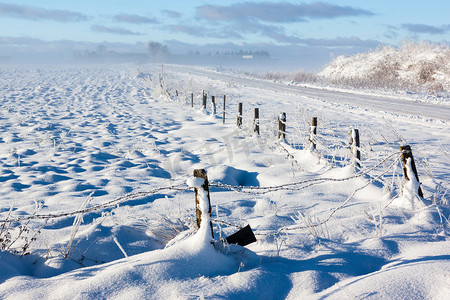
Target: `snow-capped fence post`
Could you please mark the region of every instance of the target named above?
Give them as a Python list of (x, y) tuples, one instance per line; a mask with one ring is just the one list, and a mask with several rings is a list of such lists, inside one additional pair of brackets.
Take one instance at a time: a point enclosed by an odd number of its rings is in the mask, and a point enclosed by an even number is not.
[[(409, 158), (411, 162), (412, 163), (410, 163), (412, 171), (418, 183), (419, 181), (420, 183), (419, 179), (418, 174), (414, 160), (412, 153), (412, 151), (410, 145), (405, 145), (400, 147), (401, 153), (402, 151), (403, 170), (405, 179), (409, 181), (410, 179), (408, 176), (408, 171), (407, 166), (408, 166), (407, 162)], [(421, 188), (419, 184), (418, 191), (418, 195), (423, 198), (423, 193)]]
[(310, 134), (309, 138), (310, 148), (311, 151), (315, 151), (316, 149), (316, 143), (317, 125), (317, 117), (313, 117), (312, 120), (312, 124), (310, 128)]
[(216, 107), (215, 96), (212, 96), (212, 107), (213, 115), (216, 115)]
[[(201, 215), (202, 213), (199, 207), (200, 201), (200, 197), (204, 197), (203, 201), (204, 200), (206, 200), (208, 205), (208, 213), (211, 218), (211, 205), (210, 200), (209, 185), (207, 175), (205, 169), (194, 169), (193, 176), (204, 180), (202, 185), (200, 187), (196, 187), (194, 188), (195, 196), (196, 218), (197, 229), (201, 228), (200, 227), (201, 221)], [(212, 237), (213, 239), (214, 237), (212, 226), (212, 221), (210, 225)]]
[(239, 127), (243, 126), (242, 125), (242, 119), (243, 109), (243, 105), (244, 104), (240, 103), (238, 105), (237, 125)]
[(256, 132), (259, 136), (260, 134), (259, 117), (259, 108), (254, 108), (254, 132)]
[(284, 141), (286, 138), (286, 113), (282, 112), (278, 117), (278, 136), (277, 134), (278, 139), (282, 138)]
[(195, 107), (194, 106), (194, 95), (195, 94), (191, 93), (191, 108)]
[(223, 98), (223, 124), (225, 124), (226, 106), (226, 95), (224, 95)]
[(352, 129), (350, 133), (351, 135), (350, 141), (352, 157), (352, 161), (355, 166), (359, 168), (361, 166), (360, 163), (360, 158), (361, 160), (360, 153), (360, 145), (359, 130), (357, 129)]

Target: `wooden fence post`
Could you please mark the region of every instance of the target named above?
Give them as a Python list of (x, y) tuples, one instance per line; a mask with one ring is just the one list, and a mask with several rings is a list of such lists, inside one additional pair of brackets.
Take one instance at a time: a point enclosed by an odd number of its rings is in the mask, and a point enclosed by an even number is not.
[(223, 98), (223, 124), (225, 124), (226, 112), (226, 95), (224, 95)]
[(215, 96), (212, 96), (212, 107), (213, 115), (216, 115), (216, 107)]
[(278, 118), (278, 139), (283, 138), (281, 139), (286, 139), (286, 112), (285, 114), (284, 112), (280, 114)]
[(207, 96), (207, 94), (204, 94), (203, 96), (202, 109), (206, 110)]
[[(195, 169), (193, 173), (194, 177), (196, 177), (204, 179), (204, 183), (201, 187), (206, 195), (209, 208), (208, 209), (208, 213), (211, 218), (211, 205), (210, 200), (209, 185), (206, 171), (203, 169)], [(198, 188), (194, 188), (195, 196), (196, 218), (197, 229), (199, 229), (201, 224), (201, 211), (198, 206), (199, 206), (199, 201)], [(213, 230), (212, 226), (212, 222), (210, 223), (212, 238), (214, 238)]]
[[(405, 145), (400, 147), (402, 154), (403, 168), (405, 179), (409, 181), (410, 179), (407, 174), (407, 163), (408, 157), (411, 161), (411, 167), (417, 181), (420, 183), (417, 170), (416, 167), (412, 153), (412, 151), (410, 145)], [(419, 184), (418, 193), (418, 195), (423, 198), (423, 193), (421, 188)]]
[(243, 105), (244, 104), (240, 103), (238, 105), (237, 125), (239, 127), (243, 126), (242, 125), (242, 119), (243, 109)]
[(361, 168), (360, 161), (361, 158), (360, 153), (360, 143), (359, 130), (357, 129), (352, 129), (350, 133), (351, 133), (350, 145), (351, 145), (352, 160), (355, 166), (359, 168), (360, 166)]
[(259, 136), (260, 134), (259, 117), (259, 108), (254, 108), (254, 132), (256, 132)]
[(191, 93), (191, 108), (195, 107), (194, 106), (194, 95), (195, 94)]
[(317, 125), (317, 117), (313, 117), (312, 120), (312, 124), (310, 128), (310, 136), (309, 138), (310, 148), (313, 151), (317, 150), (316, 149), (316, 143)]

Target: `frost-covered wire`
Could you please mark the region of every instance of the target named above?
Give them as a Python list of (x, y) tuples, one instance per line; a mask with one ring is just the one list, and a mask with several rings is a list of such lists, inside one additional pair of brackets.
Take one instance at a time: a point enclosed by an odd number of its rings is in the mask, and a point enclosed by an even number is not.
[(368, 181), (367, 183), (360, 187), (356, 189), (349, 195), (345, 201), (344, 201), (338, 206), (333, 209), (325, 219), (316, 223), (309, 223), (306, 225), (294, 225), (282, 227), (276, 231), (271, 233), (255, 233), (255, 235), (266, 236), (276, 236), (286, 231), (291, 231), (301, 229), (307, 229), (313, 227), (319, 227), (324, 225), (340, 210), (348, 204), (351, 199), (353, 199), (356, 194), (360, 191), (364, 189), (378, 180), (383, 176), (388, 173), (391, 168), (399, 161), (395, 160), (386, 170), (377, 176)]
[(10, 214), (8, 219), (0, 219), (0, 223), (5, 223), (18, 222), (27, 220), (38, 219), (49, 219), (70, 216), (74, 216), (102, 209), (110, 208), (115, 206), (126, 201), (132, 200), (155, 194), (162, 191), (185, 191), (191, 188), (186, 188), (184, 183), (182, 184), (156, 188), (149, 191), (143, 192), (139, 192), (125, 195), (101, 204), (98, 204), (90, 207), (72, 211), (50, 214), (35, 214), (18, 218), (14, 218)]
[[(382, 173), (383, 175), (392, 168), (392, 167), (400, 158), (399, 154), (402, 152), (397, 152), (390, 155), (384, 159), (376, 165), (367, 170), (359, 172), (351, 176), (344, 178), (316, 178), (304, 180), (292, 183), (274, 186), (261, 187), (245, 186), (234, 186), (212, 181), (209, 183), (210, 187), (214, 187), (218, 188), (227, 189), (242, 193), (259, 195), (282, 190), (291, 190), (296, 191), (310, 187), (319, 184), (326, 182), (342, 182), (350, 180), (364, 176), (367, 176), (374, 170), (385, 163), (387, 161), (397, 156), (397, 158), (391, 166), (387, 170)], [(378, 179), (382, 176), (378, 175), (379, 176), (373, 177)]]

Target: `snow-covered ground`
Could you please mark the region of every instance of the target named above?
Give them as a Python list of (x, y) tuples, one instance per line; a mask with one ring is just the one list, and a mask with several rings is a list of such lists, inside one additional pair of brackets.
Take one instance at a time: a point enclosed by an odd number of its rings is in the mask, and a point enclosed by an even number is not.
[[(449, 186), (450, 163), (448, 159), (450, 140), (448, 105), (383, 96), (375, 96), (285, 85), (196, 68), (164, 66), (163, 81), (159, 81), (161, 65), (87, 67), (4, 67), (0, 69), (0, 173), (0, 235), (2, 247), (0, 254), (0, 298), (11, 299), (301, 299), (329, 298), (334, 299), (447, 299), (450, 293)], [(194, 191), (186, 184), (198, 168), (205, 168), (209, 176), (215, 242), (211, 245), (207, 217), (196, 234)], [(425, 198), (416, 197), (414, 180), (404, 185), (399, 146), (411, 144)], [(245, 247), (224, 244), (220, 240), (248, 224), (253, 230), (258, 241)], [(361, 169), (354, 169), (348, 145), (352, 128), (358, 128), (361, 136)], [(276, 119), (281, 112), (287, 113), (287, 141), (279, 141), (276, 136)], [(318, 117), (317, 152), (310, 151), (308, 139), (311, 117)], [(252, 131), (254, 107), (260, 107), (260, 137)], [(237, 102), (244, 104), (243, 127), (236, 128)], [(202, 90), (209, 95), (206, 111), (201, 109)], [(212, 115), (211, 95), (216, 95), (217, 115)], [(226, 94), (226, 123), (222, 122), (222, 102)], [(190, 104), (191, 91), (194, 95), (194, 109)], [(407, 103), (407, 111), (398, 109)]]

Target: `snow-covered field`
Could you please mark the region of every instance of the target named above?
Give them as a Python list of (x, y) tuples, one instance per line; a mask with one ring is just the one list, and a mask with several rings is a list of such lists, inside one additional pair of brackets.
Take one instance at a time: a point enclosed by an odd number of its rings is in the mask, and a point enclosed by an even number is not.
[[(180, 66), (165, 66), (160, 86), (161, 66), (116, 65), (89, 67), (1, 67), (0, 72), (0, 193), (1, 197), (0, 212), (0, 299), (322, 299), (448, 299), (450, 292), (449, 194), (450, 146), (449, 106), (430, 101), (371, 96), (292, 86)], [(205, 218), (201, 229), (195, 234), (194, 191), (186, 183), (198, 168), (205, 168), (209, 178), (215, 243), (211, 244)], [(411, 144), (425, 198), (416, 197), (414, 180), (404, 185), (399, 146)], [(253, 230), (258, 241), (245, 247), (223, 244), (220, 240), (248, 224)], [(348, 145), (352, 128), (359, 129), (361, 137), (361, 169), (354, 168)], [(280, 112), (287, 113), (287, 140), (279, 141), (276, 136), (276, 120)], [(308, 139), (311, 117), (318, 117), (317, 151), (310, 151)], [(252, 131), (254, 107), (260, 107), (260, 137)], [(244, 123), (241, 129), (235, 126), (238, 101), (244, 104)], [(208, 94), (208, 109), (201, 110), (202, 89)], [(226, 123), (222, 122), (222, 103), (224, 93), (226, 97)], [(216, 95), (217, 115), (212, 115), (211, 95)], [(191, 91), (194, 95), (194, 109), (190, 105)], [(410, 104), (404, 113), (398, 108)]]

